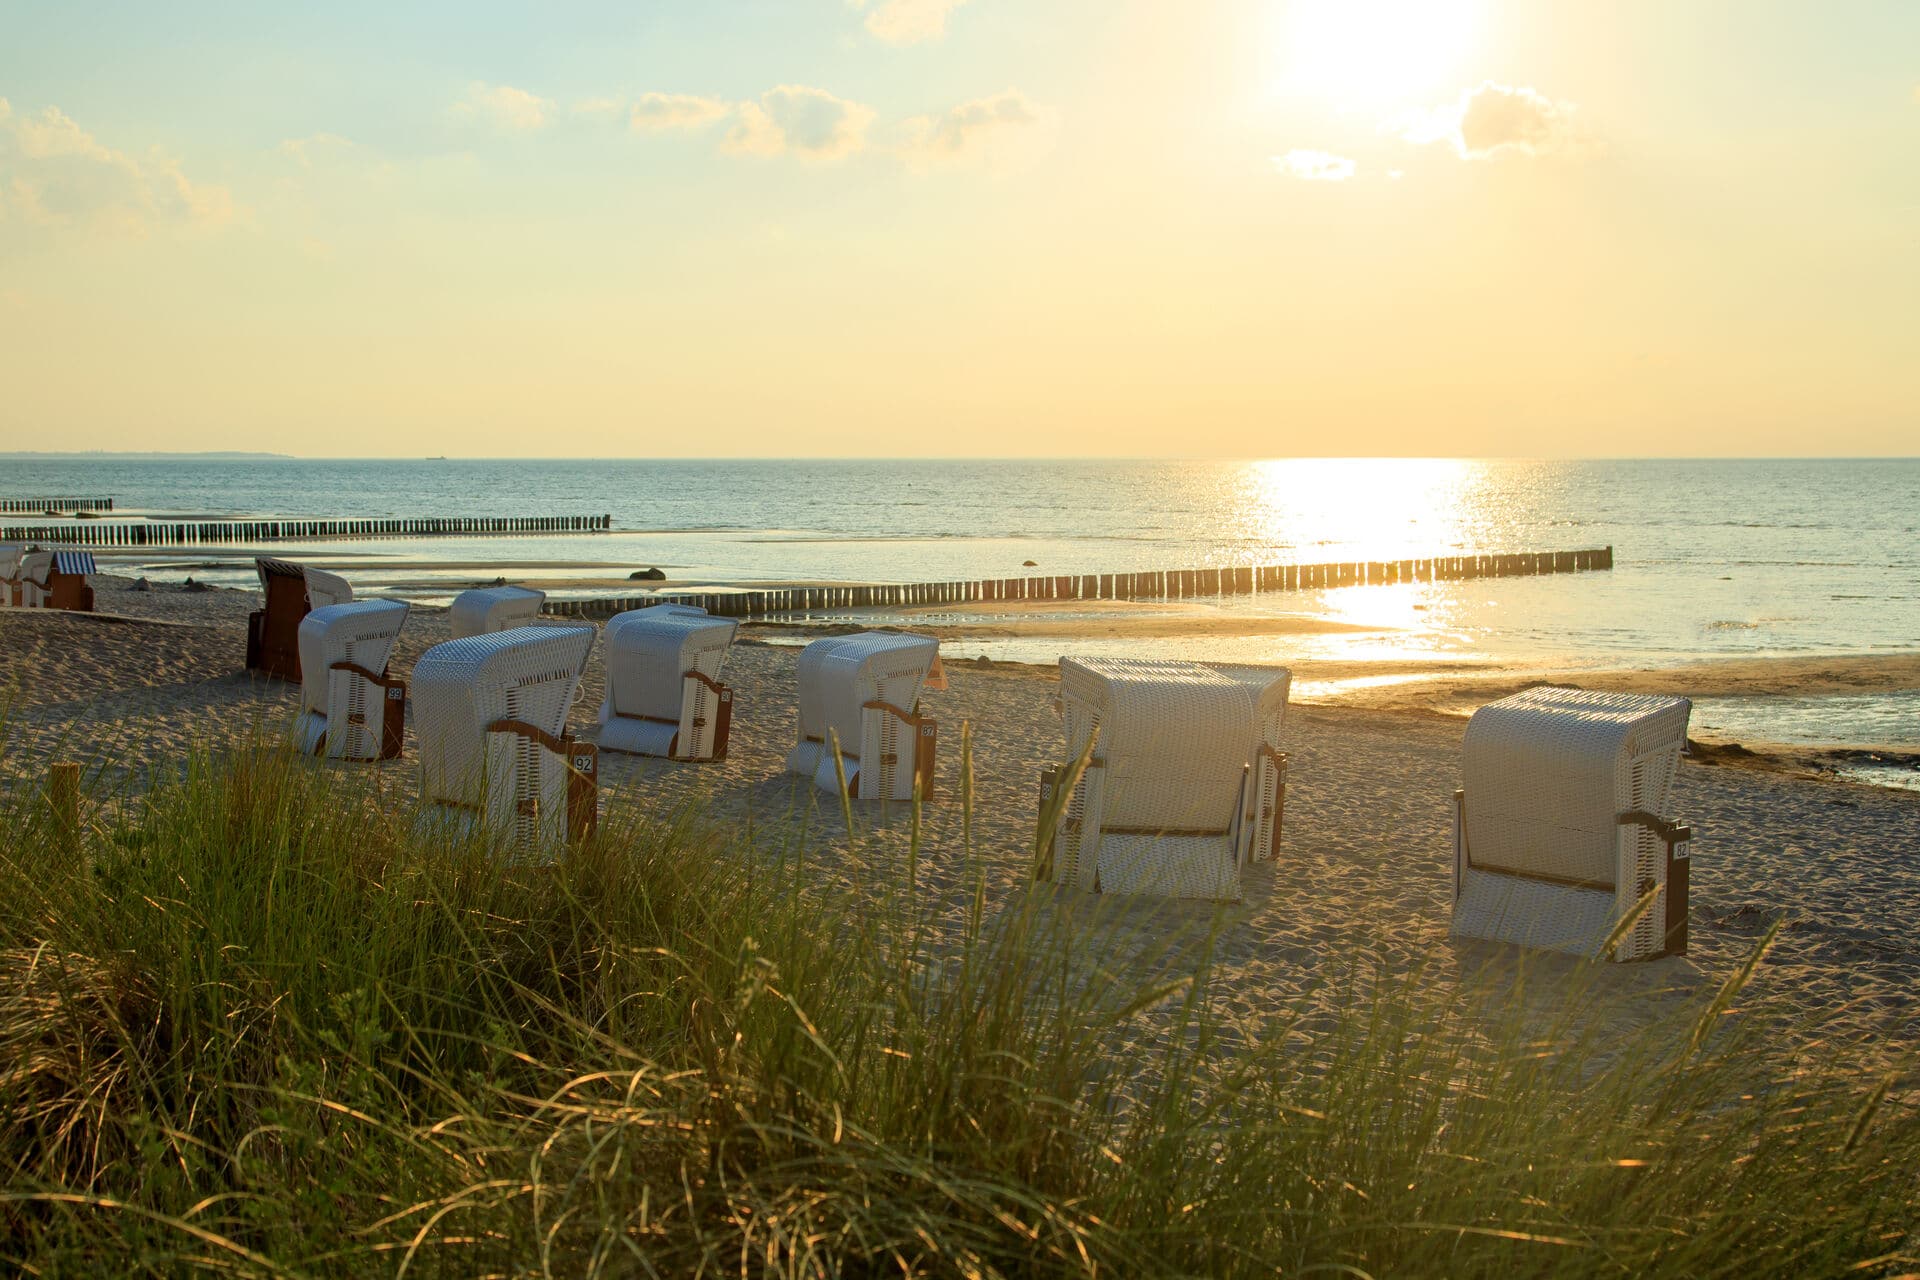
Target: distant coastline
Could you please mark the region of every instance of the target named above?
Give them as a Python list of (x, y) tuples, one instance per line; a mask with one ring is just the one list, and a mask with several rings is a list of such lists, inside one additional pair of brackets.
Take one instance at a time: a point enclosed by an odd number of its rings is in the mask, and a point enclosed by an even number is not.
[(84, 461), (102, 459), (140, 461), (156, 461), (176, 459), (199, 460), (294, 460), (294, 455), (269, 452), (224, 451), (0, 451), (0, 460), (26, 460)]

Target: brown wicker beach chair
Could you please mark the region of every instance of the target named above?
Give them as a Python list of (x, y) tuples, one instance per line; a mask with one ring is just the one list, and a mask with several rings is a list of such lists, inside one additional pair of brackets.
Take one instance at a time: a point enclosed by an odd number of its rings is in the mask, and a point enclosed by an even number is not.
[(340, 576), (290, 561), (259, 556), (255, 561), (266, 606), (249, 614), (246, 667), (277, 678), (295, 681), (302, 679), (298, 640), (300, 624), (312, 609), (352, 601), (352, 587)]
[(20, 585), (21, 603), (27, 606), (85, 612), (93, 612), (95, 596), (89, 578), (97, 570), (91, 552), (73, 551), (29, 553), (24, 559)]

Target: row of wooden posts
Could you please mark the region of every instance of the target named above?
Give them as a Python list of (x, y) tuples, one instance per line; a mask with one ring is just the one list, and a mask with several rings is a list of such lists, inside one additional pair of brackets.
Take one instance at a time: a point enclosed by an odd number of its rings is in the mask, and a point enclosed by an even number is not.
[(61, 511), (109, 512), (113, 510), (113, 498), (45, 497), (0, 497), (0, 513), (47, 513)]
[(1611, 570), (1614, 552), (1610, 548), (1299, 565), (1254, 566), (910, 584), (879, 584), (701, 592), (663, 591), (642, 597), (547, 601), (545, 613), (573, 617), (600, 617), (660, 603), (686, 603), (720, 616), (741, 617), (875, 607), (898, 607), (1004, 601), (1123, 599), (1172, 599), (1341, 587)]
[(137, 548), (259, 542), (381, 538), (403, 536), (464, 536), (471, 535), (603, 533), (611, 530), (611, 515), (589, 516), (481, 517), (435, 517), (349, 520), (96, 523), (49, 526), (0, 526), (0, 541), (52, 543), (69, 546)]

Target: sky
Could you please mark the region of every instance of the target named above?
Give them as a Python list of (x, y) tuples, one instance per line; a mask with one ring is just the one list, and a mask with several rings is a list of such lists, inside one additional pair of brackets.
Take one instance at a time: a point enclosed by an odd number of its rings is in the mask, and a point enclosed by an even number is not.
[(1904, 0), (628, 0), (624, 3), (40, 4), (0, 0), (0, 450), (269, 450), (328, 456), (1887, 456), (1920, 453), (1920, 3)]

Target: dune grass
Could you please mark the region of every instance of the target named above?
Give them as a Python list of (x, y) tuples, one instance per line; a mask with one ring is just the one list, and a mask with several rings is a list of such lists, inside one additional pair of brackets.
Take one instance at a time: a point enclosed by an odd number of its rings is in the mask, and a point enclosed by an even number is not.
[(1920, 1138), (1909, 1059), (1821, 1050), (1817, 1028), (1783, 1028), (1757, 1012), (1765, 970), (1748, 965), (1658, 1033), (1610, 1036), (1605, 966), (1558, 965), (1528, 979), (1559, 985), (1545, 1017), (1433, 973), (1391, 973), (1357, 951), (1299, 1005), (1232, 1017), (1204, 936), (1158, 937), (1153, 917), (1033, 891), (990, 894), (983, 868), (962, 867), (960, 903), (921, 892), (926, 849), (875, 857), (871, 881), (848, 891), (809, 871), (805, 840), (733, 832), (691, 814), (608, 813), (599, 837), (549, 866), (505, 864), (481, 847), (424, 841), (376, 777), (255, 749), (199, 756), (144, 793), (93, 797), (82, 857), (61, 853), (36, 784), (12, 783), (0, 808), (0, 1259), (27, 1274), (459, 1275), (858, 1276), (1562, 1274), (1888, 1275), (1920, 1268)]

